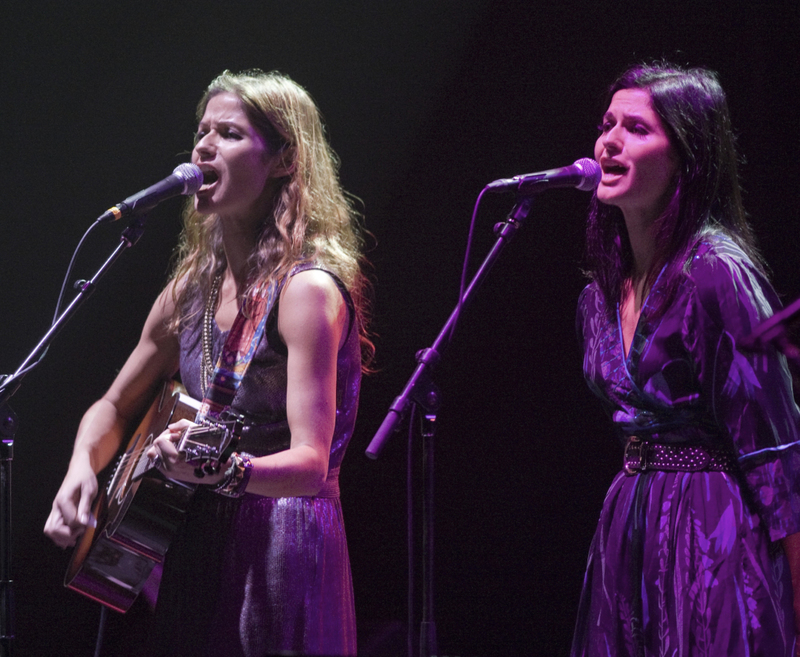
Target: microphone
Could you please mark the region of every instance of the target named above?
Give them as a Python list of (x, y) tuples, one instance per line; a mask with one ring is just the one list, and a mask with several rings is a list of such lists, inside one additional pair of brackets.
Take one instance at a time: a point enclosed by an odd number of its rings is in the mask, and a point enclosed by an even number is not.
[(497, 192), (513, 191), (523, 195), (536, 194), (551, 188), (568, 187), (575, 187), (582, 191), (591, 191), (599, 184), (602, 174), (601, 168), (597, 162), (588, 158), (581, 158), (569, 166), (534, 173), (520, 175), (512, 178), (495, 180), (485, 187), (488, 191)]
[(185, 163), (177, 166), (171, 175), (157, 183), (127, 198), (104, 213), (97, 219), (95, 223), (105, 223), (115, 221), (130, 215), (134, 216), (144, 214), (163, 201), (177, 195), (194, 195), (203, 184), (203, 174), (197, 165)]

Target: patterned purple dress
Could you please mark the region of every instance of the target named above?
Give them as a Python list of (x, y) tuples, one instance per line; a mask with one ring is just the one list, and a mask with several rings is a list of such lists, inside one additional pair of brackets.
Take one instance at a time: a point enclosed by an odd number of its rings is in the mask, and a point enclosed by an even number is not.
[(609, 321), (602, 296), (594, 283), (586, 287), (579, 301), (578, 324), (584, 344), (584, 372), (589, 385), (605, 405), (621, 437), (635, 435), (654, 442), (695, 444), (728, 449), (738, 457), (737, 472), (678, 472), (650, 471), (633, 475), (617, 474), (607, 494), (590, 551), (571, 654), (575, 657), (666, 656), (742, 656), (789, 657), (793, 652), (795, 632), (788, 564), (776, 540), (800, 530), (800, 459), (798, 415), (784, 358), (775, 354), (744, 354), (735, 344), (780, 306), (773, 289), (738, 247), (720, 235), (709, 235), (701, 241), (674, 299), (661, 318), (649, 323), (646, 313), (663, 291), (657, 282), (646, 301), (627, 359), (623, 352), (620, 323)]
[[(356, 629), (351, 574), (338, 486), (338, 471), (355, 424), (361, 375), (359, 336), (349, 295), (337, 280), (350, 309), (349, 335), (337, 359), (337, 409), (327, 483), (316, 497), (268, 498), (247, 493), (238, 501), (212, 493), (200, 486), (194, 495), (186, 522), (167, 553), (156, 611), (156, 624), (148, 654), (193, 657), (263, 657), (276, 654), (356, 655)], [(287, 449), (291, 438), (286, 418), (287, 352), (277, 333), (275, 307), (265, 333), (234, 400), (234, 409), (248, 418), (238, 449), (258, 457)], [(190, 396), (202, 398), (200, 380), (202, 307), (197, 320), (181, 336), (181, 378)], [(213, 359), (214, 363), (227, 335), (213, 325)]]

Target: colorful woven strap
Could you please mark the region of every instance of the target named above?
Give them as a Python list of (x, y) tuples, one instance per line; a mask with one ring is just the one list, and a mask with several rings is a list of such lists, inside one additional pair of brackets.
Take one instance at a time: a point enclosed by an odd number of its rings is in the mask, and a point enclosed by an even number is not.
[(277, 285), (274, 280), (268, 284), (260, 286), (248, 297), (239, 310), (218, 359), (212, 380), (206, 391), (197, 415), (197, 421), (218, 419), (223, 412), (230, 408), (241, 381), (265, 331), (267, 320), (275, 301)]

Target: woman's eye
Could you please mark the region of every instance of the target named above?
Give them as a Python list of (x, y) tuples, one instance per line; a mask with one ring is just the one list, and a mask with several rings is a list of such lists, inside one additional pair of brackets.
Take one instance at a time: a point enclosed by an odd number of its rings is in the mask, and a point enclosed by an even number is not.
[(612, 127), (611, 123), (607, 121), (598, 125), (598, 132), (602, 133), (606, 133), (610, 131)]
[(242, 138), (240, 134), (237, 130), (227, 127), (222, 126), (217, 130), (222, 138), (226, 139), (237, 140)]

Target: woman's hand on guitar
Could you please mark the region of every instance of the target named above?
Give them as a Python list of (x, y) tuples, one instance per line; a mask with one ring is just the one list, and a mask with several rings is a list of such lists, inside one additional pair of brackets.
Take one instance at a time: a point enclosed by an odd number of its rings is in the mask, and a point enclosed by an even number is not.
[(225, 475), (221, 473), (206, 475), (199, 479), (196, 473), (197, 467), (186, 462), (184, 455), (178, 451), (177, 446), (182, 436), (187, 429), (196, 425), (188, 420), (183, 419), (168, 426), (153, 442), (146, 452), (147, 458), (155, 460), (160, 471), (171, 479), (197, 484), (215, 484), (222, 480)]
[(44, 528), (44, 533), (60, 547), (65, 548), (73, 546), (88, 526), (94, 526), (96, 520), (92, 514), (91, 507), (98, 489), (98, 484), (96, 476), (87, 458), (86, 462), (74, 459), (71, 463), (67, 474), (53, 502), (51, 511)]

